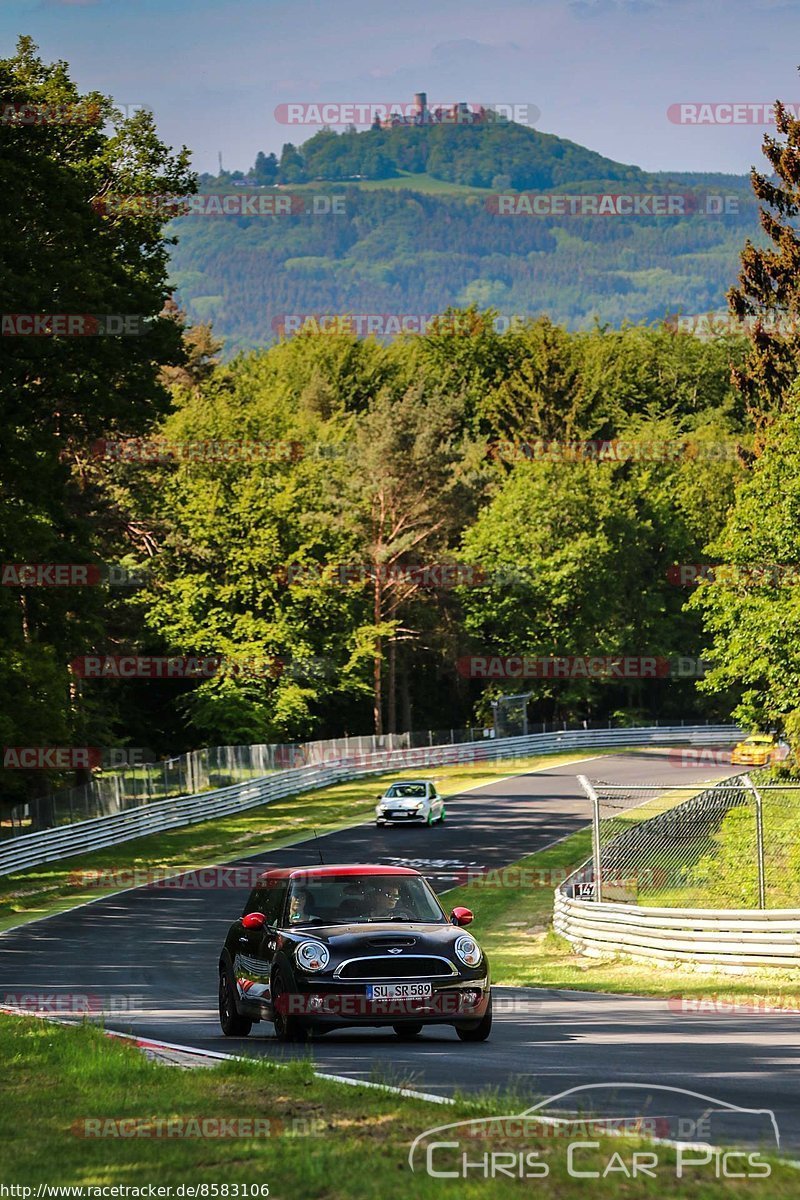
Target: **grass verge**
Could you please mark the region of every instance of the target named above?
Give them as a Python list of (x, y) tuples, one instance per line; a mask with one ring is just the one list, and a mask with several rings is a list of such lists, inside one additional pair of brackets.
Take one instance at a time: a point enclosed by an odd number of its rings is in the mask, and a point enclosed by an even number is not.
[[(424, 1159), (413, 1174), (408, 1165), (409, 1144), (424, 1131), (449, 1122), (516, 1112), (522, 1108), (494, 1095), (446, 1107), (419, 1100), (316, 1078), (308, 1062), (279, 1067), (262, 1060), (226, 1063), (207, 1069), (185, 1071), (148, 1060), (131, 1045), (113, 1041), (91, 1026), (66, 1027), (0, 1014), (0, 1058), (4, 1065), (3, 1100), (0, 1110), (0, 1184), (36, 1189), (38, 1185), (95, 1187), (120, 1185), (135, 1188), (208, 1185), (205, 1196), (235, 1196), (234, 1186), (268, 1188), (270, 1197), (292, 1196), (293, 1200), (372, 1200), (376, 1196), (457, 1198), (517, 1196), (532, 1185), (543, 1200), (569, 1200), (586, 1196), (586, 1178), (570, 1177), (567, 1170), (567, 1140), (540, 1135), (513, 1138), (505, 1129), (488, 1139), (463, 1144), (471, 1163), (491, 1151), (517, 1157), (538, 1151), (536, 1170), (524, 1185), (518, 1177), (487, 1178), (473, 1169), (466, 1178), (433, 1178), (425, 1172)], [(634, 1151), (648, 1149), (642, 1139), (593, 1136), (591, 1146), (579, 1151), (579, 1170), (599, 1172), (590, 1182), (593, 1198), (679, 1196), (700, 1200), (724, 1196), (775, 1200), (796, 1195), (797, 1172), (773, 1159), (765, 1178), (716, 1179), (711, 1164), (689, 1170), (688, 1177), (676, 1179), (676, 1153), (667, 1146), (650, 1147), (658, 1159), (654, 1177), (627, 1179)], [(464, 1053), (477, 1060), (483, 1047), (464, 1047)]]
[[(266, 853), (308, 837), (363, 822), (372, 816), (376, 795), (394, 779), (432, 777), (443, 794), (450, 795), (515, 774), (580, 760), (573, 752), (500, 761), (409, 770), (368, 777), (292, 797), (216, 819), (124, 842), (112, 847), (31, 868), (0, 877), (0, 931), (121, 890), (124, 882), (105, 888), (81, 886), (83, 872), (115, 873), (123, 878), (133, 872), (177, 872), (230, 862), (252, 855)], [(596, 757), (597, 750), (584, 757)]]

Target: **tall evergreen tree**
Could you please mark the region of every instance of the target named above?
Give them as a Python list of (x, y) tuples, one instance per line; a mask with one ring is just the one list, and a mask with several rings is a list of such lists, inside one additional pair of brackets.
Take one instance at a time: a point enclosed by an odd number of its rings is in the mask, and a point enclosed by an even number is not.
[(754, 320), (750, 353), (744, 365), (733, 370), (733, 379), (746, 398), (749, 411), (759, 425), (769, 421), (781, 407), (788, 388), (797, 376), (800, 359), (800, 237), (793, 223), (800, 214), (800, 124), (780, 102), (776, 102), (775, 109), (777, 136), (765, 135), (762, 148), (774, 174), (769, 175), (754, 168), (751, 173), (753, 191), (760, 202), (759, 219), (771, 245), (761, 248), (748, 239), (742, 252), (739, 285), (728, 292), (729, 309), (739, 318)]

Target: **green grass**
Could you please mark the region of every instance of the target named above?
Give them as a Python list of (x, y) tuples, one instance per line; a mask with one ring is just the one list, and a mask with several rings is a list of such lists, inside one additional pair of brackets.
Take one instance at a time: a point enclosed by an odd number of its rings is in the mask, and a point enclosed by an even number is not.
[[(706, 851), (693, 865), (686, 877), (696, 899), (690, 903), (712, 908), (755, 908), (758, 902), (758, 880), (755, 805), (751, 803), (733, 808), (725, 815), (717, 831), (711, 835)], [(769, 908), (797, 908), (800, 904), (800, 791), (763, 791), (764, 867), (766, 902)]]
[[(408, 1150), (414, 1139), (428, 1129), (453, 1121), (518, 1112), (525, 1106), (499, 1096), (459, 1101), (452, 1107), (316, 1078), (308, 1062), (279, 1067), (262, 1060), (224, 1063), (210, 1069), (184, 1070), (147, 1060), (141, 1052), (88, 1026), (69, 1027), (0, 1015), (0, 1059), (3, 1063), (3, 1102), (0, 1106), (0, 1182), (4, 1185), (171, 1186), (191, 1184), (213, 1185), (268, 1185), (270, 1197), (297, 1200), (372, 1200), (379, 1195), (444, 1200), (534, 1195), (545, 1200), (584, 1200), (587, 1181), (566, 1175), (567, 1140), (536, 1135), (513, 1139), (504, 1133), (466, 1146), (471, 1160), (488, 1151), (538, 1152), (549, 1170), (546, 1178), (485, 1180), (479, 1173), (465, 1179), (438, 1179), (408, 1168)], [(797, 1172), (773, 1159), (769, 1179), (715, 1179), (712, 1166), (676, 1182), (675, 1151), (658, 1145), (658, 1178), (621, 1181), (619, 1168), (605, 1179), (591, 1180), (592, 1197), (661, 1197), (679, 1194), (687, 1200), (705, 1200), (725, 1196), (778, 1200), (796, 1195)], [(615, 1153), (630, 1164), (633, 1151), (647, 1149), (642, 1139), (597, 1137), (599, 1147), (580, 1152), (580, 1169), (602, 1171)], [(173, 1130), (209, 1128), (208, 1122), (250, 1122), (260, 1120), (259, 1132), (227, 1124), (225, 1138), (156, 1136), (171, 1121)], [(109, 1136), (127, 1119), (126, 1130), (149, 1131), (150, 1136)], [(463, 1052), (478, 1062), (483, 1047), (464, 1047)]]
[(0, 878), (0, 931), (123, 889), (125, 882), (104, 888), (80, 886), (82, 872), (175, 872), (223, 863), (273, 850), (319, 833), (358, 824), (372, 817), (377, 794), (396, 778), (434, 778), (442, 794), (449, 795), (514, 774), (578, 760), (574, 752), (501, 761), (410, 770), (369, 777), (291, 797), (236, 814), (125, 842), (116, 846), (32, 868)]
[(353, 187), (363, 191), (410, 190), (423, 194), (463, 196), (478, 195), (486, 196), (492, 189), (469, 186), (438, 179), (426, 173), (416, 173), (401, 171), (396, 177), (376, 180), (318, 181), (301, 185), (292, 185), (286, 190), (321, 192), (332, 188)]
[(577, 954), (570, 943), (552, 930), (554, 886), (591, 856), (591, 834), (587, 828), (513, 865), (519, 873), (492, 872), (446, 894), (447, 907), (463, 905), (474, 911), (473, 930), (490, 959), (493, 983), (498, 985), (569, 989), (670, 998), (683, 997), (690, 1000), (713, 997), (721, 1003), (739, 1001), (761, 1007), (788, 1005), (800, 1012), (800, 984), (796, 971), (776, 969), (748, 972), (734, 976), (726, 972), (660, 964), (656, 967), (619, 955), (592, 957)]

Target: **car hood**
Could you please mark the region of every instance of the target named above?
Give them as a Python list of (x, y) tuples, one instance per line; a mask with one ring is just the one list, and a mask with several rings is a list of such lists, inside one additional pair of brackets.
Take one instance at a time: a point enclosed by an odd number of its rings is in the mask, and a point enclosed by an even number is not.
[(332, 955), (345, 957), (351, 954), (387, 953), (392, 948), (411, 953), (450, 952), (457, 938), (465, 933), (464, 929), (448, 923), (396, 922), (377, 922), (366, 924), (312, 926), (281, 932), (287, 943), (295, 944), (305, 940), (318, 940), (329, 948)]

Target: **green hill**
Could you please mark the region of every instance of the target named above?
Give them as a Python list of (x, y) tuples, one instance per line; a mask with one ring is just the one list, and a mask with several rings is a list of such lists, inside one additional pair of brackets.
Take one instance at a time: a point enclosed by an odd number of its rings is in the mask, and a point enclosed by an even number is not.
[[(193, 319), (211, 319), (231, 351), (265, 343), (286, 326), (285, 317), (328, 314), (431, 314), (450, 306), (493, 306), (505, 321), (543, 313), (571, 327), (657, 320), (672, 312), (701, 313), (724, 307), (724, 293), (737, 276), (739, 251), (746, 237), (758, 237), (757, 211), (746, 177), (649, 174), (634, 166), (616, 163), (576, 144), (521, 126), (505, 122), (471, 127), (396, 128), (338, 135), (323, 129), (299, 148), (287, 144), (279, 160), (260, 154), (252, 173), (202, 178), (202, 190), (253, 198), (276, 215), (185, 216), (173, 224), (180, 241), (173, 254), (173, 276), (179, 299)], [(522, 191), (566, 197), (608, 195), (650, 199), (635, 212), (592, 216), (578, 210), (541, 215), (499, 213), (498, 195)], [(663, 211), (668, 195), (680, 211)]]
[(510, 122), (467, 126), (443, 125), (428, 127), (400, 127), (339, 134), (324, 129), (312, 137), (295, 153), (284, 151), (279, 169), (281, 181), (290, 183), (316, 179), (343, 181), (359, 176), (372, 179), (389, 178), (401, 172), (426, 175), (451, 183), (483, 188), (499, 186), (517, 190), (550, 188), (593, 178), (642, 183), (646, 177), (640, 169), (615, 162), (570, 141)]

